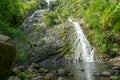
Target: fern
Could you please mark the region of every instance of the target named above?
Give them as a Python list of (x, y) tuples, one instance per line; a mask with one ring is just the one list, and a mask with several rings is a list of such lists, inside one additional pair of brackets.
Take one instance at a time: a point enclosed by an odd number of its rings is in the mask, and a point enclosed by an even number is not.
[(103, 28), (104, 28), (109, 25), (110, 25), (114, 26), (112, 25), (116, 24), (116, 22), (120, 20), (120, 13), (119, 15), (120, 11), (120, 1), (117, 5), (115, 4), (110, 5), (107, 9), (106, 8), (102, 17), (101, 23), (103, 24)]

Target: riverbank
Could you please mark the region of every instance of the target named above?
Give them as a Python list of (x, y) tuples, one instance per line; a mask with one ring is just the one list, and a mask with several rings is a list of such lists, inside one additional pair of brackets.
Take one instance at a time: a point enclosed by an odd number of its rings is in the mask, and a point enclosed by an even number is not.
[(112, 65), (111, 63), (107, 62), (94, 62), (90, 63), (83, 62), (79, 63), (73, 63), (57, 64), (37, 64), (33, 63), (29, 65), (30, 64), (20, 65), (16, 65), (16, 66), (13, 70), (11, 76), (7, 79), (10, 80), (85, 80), (83, 79), (90, 80), (116, 80), (120, 77), (118, 77), (120, 74), (120, 66), (116, 65)]

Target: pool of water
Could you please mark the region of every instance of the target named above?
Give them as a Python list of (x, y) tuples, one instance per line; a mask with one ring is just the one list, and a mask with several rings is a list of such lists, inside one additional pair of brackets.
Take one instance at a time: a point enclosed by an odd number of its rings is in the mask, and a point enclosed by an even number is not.
[(55, 69), (64, 68), (70, 70), (73, 74), (73, 78), (69, 78), (68, 80), (108, 80), (107, 77), (99, 77), (101, 76), (96, 77), (93, 75), (97, 72), (100, 72), (101, 74), (101, 72), (109, 70), (111, 68), (111, 64), (107, 62), (102, 63), (94, 62), (83, 62), (79, 63), (74, 63), (62, 64), (56, 65), (58, 64), (45, 64), (41, 66), (43, 67), (53, 70), (51, 69)]

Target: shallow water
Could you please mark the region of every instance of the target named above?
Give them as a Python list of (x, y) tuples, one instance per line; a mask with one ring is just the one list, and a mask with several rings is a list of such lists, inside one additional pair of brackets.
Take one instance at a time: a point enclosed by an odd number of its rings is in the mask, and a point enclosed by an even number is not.
[(45, 64), (41, 66), (47, 68), (51, 70), (56, 69), (56, 70), (60, 68), (65, 68), (69, 70), (73, 73), (73, 78), (68, 78), (68, 80), (108, 80), (108, 78), (106, 77), (95, 77), (94, 74), (96, 72), (100, 72), (101, 74), (101, 72), (109, 70), (111, 68), (111, 64), (107, 62), (105, 63), (104, 61), (104, 63), (90, 62), (83, 62), (79, 63), (75, 63), (63, 64), (59, 65), (53, 64)]

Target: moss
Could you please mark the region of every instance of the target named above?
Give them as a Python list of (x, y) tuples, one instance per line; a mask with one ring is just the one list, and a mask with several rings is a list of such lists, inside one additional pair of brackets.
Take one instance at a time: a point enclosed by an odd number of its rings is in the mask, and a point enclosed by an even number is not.
[(71, 46), (70, 44), (66, 44), (66, 45), (62, 47), (62, 54), (67, 55), (69, 55), (70, 54)]
[(42, 39), (41, 42), (43, 44), (47, 43), (46, 42), (46, 40)]
[(30, 79), (31, 80), (32, 78), (33, 76), (34, 78), (35, 72), (26, 72), (28, 71), (23, 72), (19, 71), (18, 74), (19, 78), (23, 79), (22, 80), (26, 78), (26, 77)]

